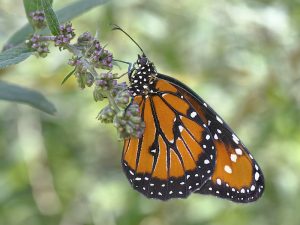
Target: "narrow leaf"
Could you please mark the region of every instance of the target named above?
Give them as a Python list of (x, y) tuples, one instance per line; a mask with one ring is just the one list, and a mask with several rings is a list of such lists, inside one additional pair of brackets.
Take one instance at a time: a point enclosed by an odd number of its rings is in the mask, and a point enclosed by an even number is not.
[(40, 0), (42, 4), (42, 6), (44, 11), (48, 26), (50, 30), (53, 35), (59, 35), (60, 31), (59, 30), (59, 25), (60, 25), (57, 17), (53, 9), (52, 10), (51, 2), (48, 0)]
[(40, 93), (36, 91), (32, 90), (12, 84), (6, 82), (0, 81), (0, 100), (12, 101), (13, 102), (23, 103), (31, 106), (49, 114), (53, 115), (56, 111), (55, 106), (50, 102)]
[(40, 0), (23, 0), (23, 3), (27, 17), (30, 18), (30, 13), (34, 11), (40, 10), (41, 9)]
[(21, 45), (11, 48), (5, 51), (0, 53), (0, 68), (4, 68), (8, 66), (16, 64), (21, 62), (27, 58), (32, 54), (32, 50), (25, 45), (26, 44), (21, 44)]
[(32, 26), (33, 26), (32, 19), (30, 15), (33, 12), (41, 9), (41, 7), (40, 0), (23, 0), (23, 4), (25, 9), (26, 15), (28, 20), (31, 25)]
[[(30, 14), (33, 12), (40, 10), (43, 10), (42, 3), (41, 5), (41, 0), (23, 0), (23, 3), (25, 10), (27, 18), (32, 27), (34, 27), (34, 24)], [(54, 0), (49, 0), (49, 1), (52, 6), (53, 1)]]
[(74, 68), (71, 72), (67, 74), (65, 78), (63, 80), (61, 84), (62, 86), (71, 76), (72, 75), (73, 75), (76, 70), (76, 68)]

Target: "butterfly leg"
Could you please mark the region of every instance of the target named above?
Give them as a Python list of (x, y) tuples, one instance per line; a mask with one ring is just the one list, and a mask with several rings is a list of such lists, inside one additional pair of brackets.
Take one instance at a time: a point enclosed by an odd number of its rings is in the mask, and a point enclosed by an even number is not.
[(121, 60), (113, 59), (113, 61), (120, 62), (128, 65), (128, 69), (126, 73), (123, 74), (119, 77), (121, 77), (127, 74), (131, 74), (133, 71), (134, 69), (135, 71), (135, 62), (133, 65), (132, 63)]

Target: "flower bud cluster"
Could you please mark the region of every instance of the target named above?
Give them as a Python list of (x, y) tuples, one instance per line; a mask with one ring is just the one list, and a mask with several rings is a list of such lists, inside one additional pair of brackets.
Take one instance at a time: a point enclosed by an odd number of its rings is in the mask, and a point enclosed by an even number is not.
[(29, 39), (24, 42), (28, 45), (27, 46), (34, 50), (38, 55), (42, 57), (46, 57), (49, 52), (49, 48), (48, 47), (49, 45), (47, 41), (42, 40), (40, 35), (35, 34)]
[(60, 34), (56, 36), (55, 37), (54, 42), (55, 46), (63, 47), (68, 44), (69, 44), (71, 40), (75, 37), (74, 28), (73, 30), (72, 25), (71, 23), (67, 23), (63, 25), (60, 25), (59, 30), (60, 30)]
[(100, 44), (98, 40), (94, 40), (91, 46), (86, 53), (89, 58), (90, 56), (91, 63), (97, 68), (105, 69), (107, 70), (111, 70), (113, 66), (112, 61), (113, 61), (113, 57), (112, 53), (111, 53), (103, 47)]
[(107, 106), (103, 108), (100, 112), (97, 117), (101, 122), (106, 123), (112, 123), (114, 118), (116, 114), (115, 109), (114, 111), (110, 105), (107, 105)]
[(29, 14), (31, 18), (34, 28), (35, 26), (37, 29), (41, 29), (45, 27), (46, 26), (45, 15), (44, 11), (36, 10), (38, 11), (34, 11)]
[(145, 128), (145, 124), (142, 120), (140, 116), (139, 108), (138, 104), (134, 103), (132, 103), (123, 111), (118, 112), (114, 118), (113, 123), (115, 127), (116, 127), (119, 133), (121, 138), (128, 138), (129, 136), (133, 136), (138, 138), (142, 136), (143, 133)]
[(91, 34), (90, 32), (85, 32), (79, 36), (77, 40), (77, 43), (74, 45), (78, 47), (80, 46), (82, 51), (86, 51), (85, 49), (93, 44), (93, 42), (95, 39)]
[(110, 72), (106, 73), (101, 73), (99, 77), (95, 82), (94, 97), (96, 101), (100, 101), (107, 97), (108, 92), (113, 99), (114, 103), (119, 110), (118, 111), (112, 107), (111, 103), (106, 107), (99, 112), (98, 118), (101, 122), (108, 123), (112, 122), (117, 129), (121, 138), (126, 138), (130, 136), (140, 137), (143, 133), (145, 125), (140, 116), (139, 107), (135, 102), (131, 103), (131, 96), (127, 86), (125, 82), (119, 83), (117, 82), (116, 75)]
[(77, 80), (77, 82), (80, 88), (83, 89), (87, 86), (90, 87), (93, 85), (95, 79), (91, 72), (89, 72), (87, 68), (84, 65), (82, 61), (79, 57), (75, 56), (70, 59), (69, 60), (68, 64), (75, 67), (75, 69), (74, 73)]

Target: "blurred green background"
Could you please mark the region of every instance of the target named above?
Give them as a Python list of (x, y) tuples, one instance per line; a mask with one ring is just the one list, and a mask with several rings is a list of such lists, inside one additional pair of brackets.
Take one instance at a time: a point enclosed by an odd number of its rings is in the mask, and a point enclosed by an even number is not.
[[(132, 62), (136, 60), (139, 51), (129, 39), (119, 32), (112, 32), (110, 24), (115, 23), (127, 30), (139, 43), (160, 72), (171, 75), (187, 84), (201, 96), (229, 123), (253, 154), (264, 171), (267, 188), (262, 198), (251, 204), (237, 204), (210, 196), (192, 195), (187, 200), (174, 200), (163, 202), (147, 199), (131, 188), (122, 171), (120, 163), (122, 146), (113, 127), (99, 122), (96, 117), (102, 105), (93, 101), (91, 87), (80, 91), (73, 77), (64, 86), (60, 85), (64, 77), (72, 68), (67, 65), (68, 53), (52, 48), (46, 60), (32, 56), (24, 62), (0, 71), (0, 79), (40, 91), (56, 105), (57, 113), (51, 116), (26, 106), (0, 101), (0, 224), (83, 225), (96, 224), (117, 225), (194, 225), (203, 224), (220, 225), (245, 224), (253, 225), (300, 224), (300, 124), (300, 3), (296, 0), (279, 1), (275, 0), (235, 0), (229, 1), (189, 0), (167, 1), (127, 0), (119, 1), (115, 0), (94, 9), (72, 21), (77, 34), (87, 31), (98, 34), (103, 43), (107, 43), (116, 58)], [(27, 22), (21, 0), (0, 0), (0, 47), (17, 30)], [(54, 1), (54, 8), (58, 9), (73, 1)], [(118, 72), (127, 71), (125, 66)]]

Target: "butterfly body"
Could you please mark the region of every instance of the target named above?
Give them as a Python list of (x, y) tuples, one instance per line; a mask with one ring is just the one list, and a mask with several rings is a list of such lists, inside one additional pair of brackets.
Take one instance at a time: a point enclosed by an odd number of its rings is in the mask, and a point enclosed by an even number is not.
[(143, 136), (139, 138), (132, 138), (125, 140), (122, 159), (123, 168), (133, 188), (150, 198), (165, 200), (173, 198), (184, 198), (193, 193), (210, 194), (238, 202), (250, 202), (259, 198), (263, 192), (264, 182), (262, 173), (252, 156), (234, 133), (215, 111), (193, 91), (182, 83), (175, 79), (157, 72), (153, 63), (144, 55), (139, 56), (135, 67), (129, 72), (130, 89), (133, 101), (139, 104), (141, 116), (146, 126)]
[(156, 80), (157, 74), (156, 68), (155, 68), (153, 63), (149, 61), (146, 57), (142, 57), (138, 54), (138, 59), (136, 63), (137, 64), (137, 68), (133, 68), (130, 73), (129, 75), (130, 89), (132, 96), (138, 96), (136, 95), (145, 96), (151, 93), (152, 94), (156, 93), (154, 81)]

